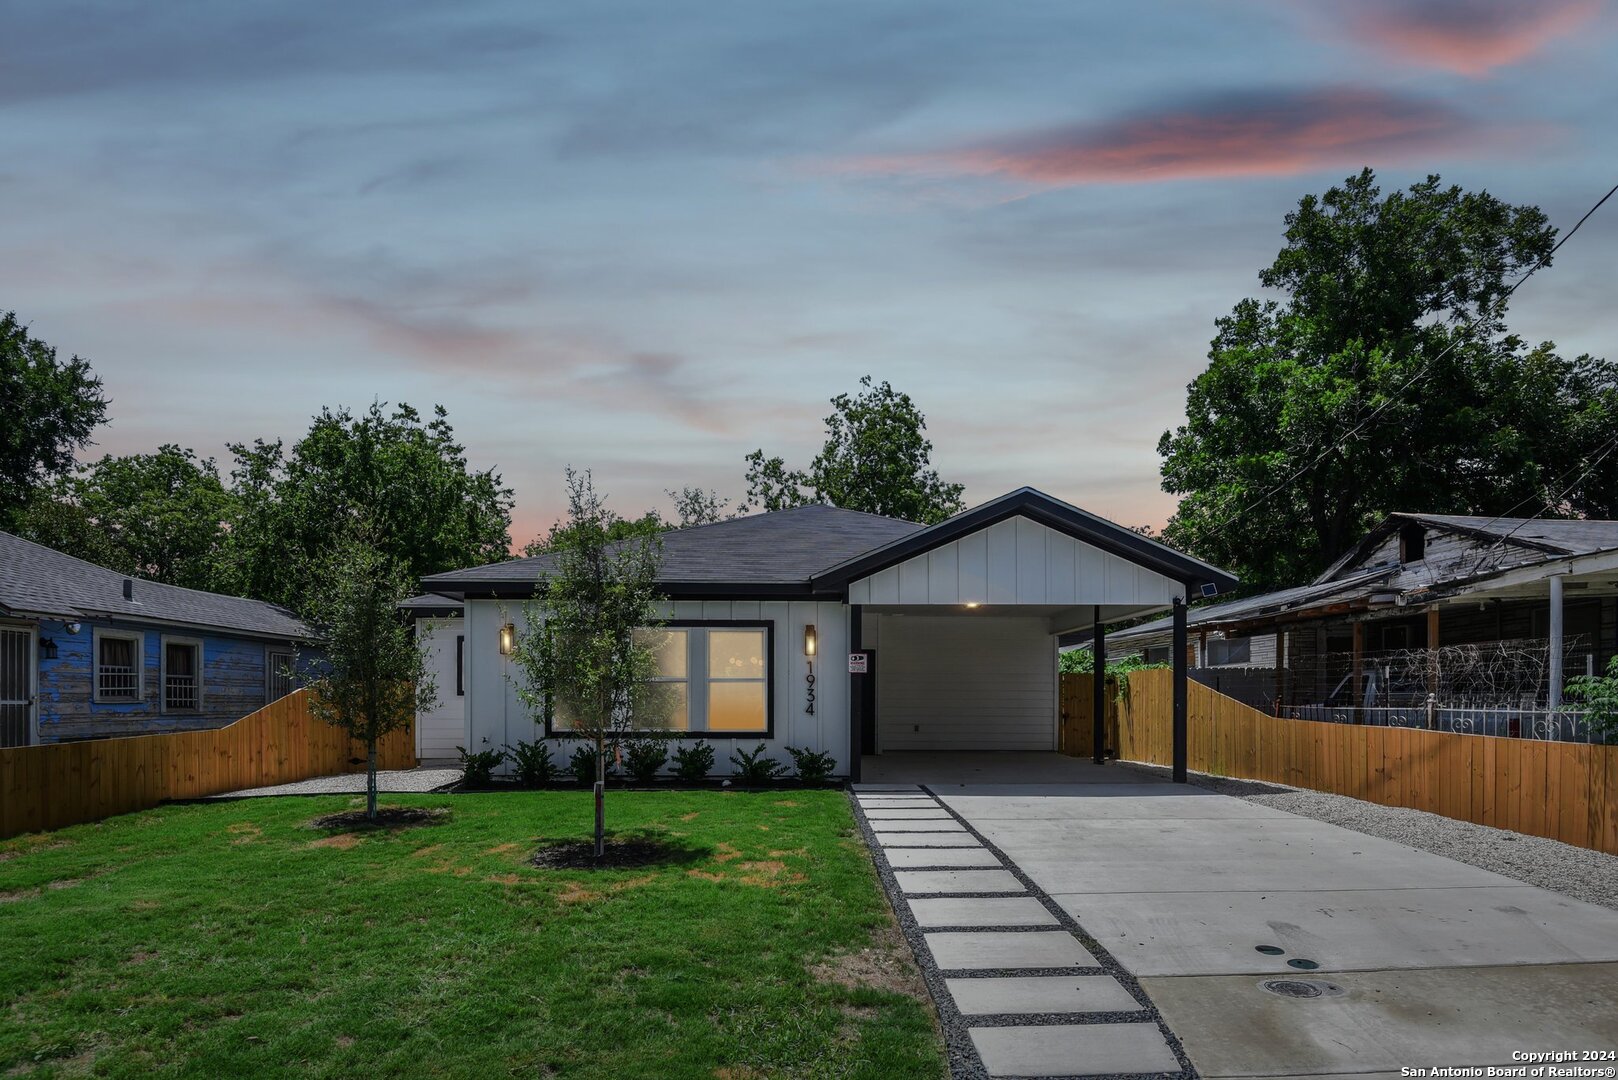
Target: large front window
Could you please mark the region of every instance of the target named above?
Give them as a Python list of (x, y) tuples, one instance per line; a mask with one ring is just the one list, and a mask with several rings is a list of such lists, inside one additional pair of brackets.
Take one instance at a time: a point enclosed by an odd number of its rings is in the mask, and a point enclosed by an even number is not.
[[(652, 652), (655, 661), (651, 688), (662, 723), (645, 725), (646, 729), (666, 730), (673, 733), (766, 734), (770, 731), (770, 625), (717, 625), (674, 624), (638, 631), (637, 640)], [(550, 730), (565, 733), (576, 726), (561, 702), (554, 702)]]

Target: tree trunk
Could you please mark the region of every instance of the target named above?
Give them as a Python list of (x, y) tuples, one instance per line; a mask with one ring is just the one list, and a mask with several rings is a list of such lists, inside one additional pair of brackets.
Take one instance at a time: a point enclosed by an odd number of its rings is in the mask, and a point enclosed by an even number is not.
[(372, 739), (367, 742), (367, 820), (375, 821), (377, 813), (377, 760), (376, 741)]
[(600, 859), (604, 854), (604, 800), (605, 760), (605, 740), (598, 736), (596, 743), (596, 779), (594, 787), (594, 857)]

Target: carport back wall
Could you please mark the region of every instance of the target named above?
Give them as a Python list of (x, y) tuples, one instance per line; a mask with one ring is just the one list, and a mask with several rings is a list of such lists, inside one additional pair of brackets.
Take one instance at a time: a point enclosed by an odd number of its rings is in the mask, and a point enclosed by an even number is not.
[(1056, 748), (1056, 648), (1045, 618), (990, 615), (886, 615), (866, 616), (876, 632), (865, 640), (877, 650), (877, 742), (881, 751), (932, 749), (1052, 750)]

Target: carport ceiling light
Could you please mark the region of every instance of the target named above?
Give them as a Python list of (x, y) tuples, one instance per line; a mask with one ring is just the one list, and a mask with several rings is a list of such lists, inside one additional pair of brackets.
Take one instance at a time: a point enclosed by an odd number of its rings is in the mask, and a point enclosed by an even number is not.
[(971, 609), (976, 609), (981, 605), (977, 602), (967, 602), (965, 605), (966, 608)]

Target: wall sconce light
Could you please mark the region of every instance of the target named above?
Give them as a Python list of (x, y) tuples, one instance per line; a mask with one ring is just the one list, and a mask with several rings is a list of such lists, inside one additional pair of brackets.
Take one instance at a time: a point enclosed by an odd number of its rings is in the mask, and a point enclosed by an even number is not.
[(515, 630), (514, 625), (508, 623), (501, 626), (499, 632), (499, 653), (504, 656), (510, 655), (513, 650), (515, 641)]
[(64, 627), (69, 635), (78, 635), (81, 630), (81, 624), (78, 622), (66, 622)]
[(814, 624), (806, 624), (804, 630), (804, 651), (806, 656), (812, 657), (816, 655), (817, 649), (817, 632)]
[(40, 659), (56, 659), (58, 656), (58, 646), (54, 639), (50, 638), (40, 638), (38, 645)]

